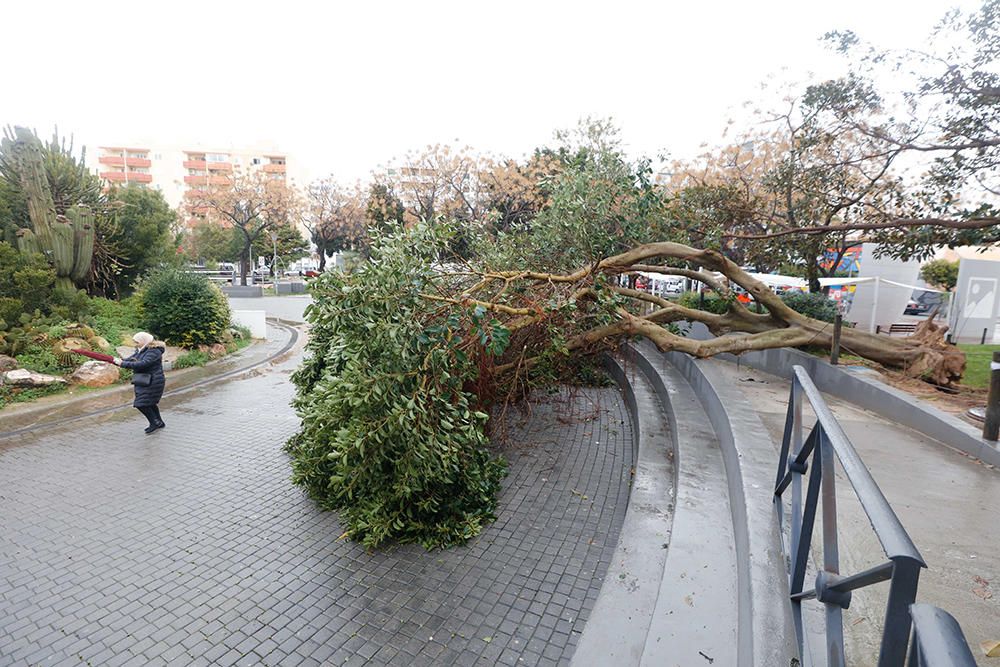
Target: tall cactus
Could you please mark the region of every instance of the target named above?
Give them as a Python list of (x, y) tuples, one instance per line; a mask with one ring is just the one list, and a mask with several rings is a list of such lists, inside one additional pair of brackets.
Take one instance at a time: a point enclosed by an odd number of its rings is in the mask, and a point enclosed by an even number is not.
[(93, 256), (95, 236), (94, 213), (88, 206), (80, 205), (70, 207), (64, 215), (57, 215), (52, 194), (46, 174), (41, 143), (31, 130), (16, 126), (0, 143), (6, 165), (14, 174), (26, 197), (32, 228), (20, 230), (17, 235), (18, 247), (23, 252), (42, 252), (52, 264), (57, 274), (56, 286), (71, 288), (83, 281), (89, 273)]

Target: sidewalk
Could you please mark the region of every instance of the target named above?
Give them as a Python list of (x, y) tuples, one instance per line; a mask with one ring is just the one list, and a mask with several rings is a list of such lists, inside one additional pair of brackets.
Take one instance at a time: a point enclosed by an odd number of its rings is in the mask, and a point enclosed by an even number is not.
[(632, 452), (631, 424), (619, 392), (612, 389), (579, 390), (535, 404), (529, 415), (512, 415), (506, 455), (511, 466), (500, 495), (499, 519), (465, 547), (428, 553), (414, 544), (369, 554), (358, 544), (337, 538), (343, 531), (334, 513), (323, 512), (289, 481), (290, 467), (282, 446), (299, 424), (288, 404), (294, 390), (288, 378), (300, 360), (297, 356), (231, 380), (164, 398), (161, 407), (168, 428), (144, 437), (141, 417), (127, 409), (0, 440), (0, 665), (282, 665), (542, 665), (567, 665), (607, 571), (628, 502)]
[[(826, 400), (929, 566), (921, 575), (917, 601), (932, 603), (953, 614), (960, 624), (980, 665), (993, 665), (996, 661), (984, 657), (978, 642), (1000, 638), (1000, 539), (996, 530), (1000, 499), (1000, 472), (903, 426), (890, 422), (849, 403), (827, 396)], [(885, 558), (846, 479), (838, 475), (838, 503), (842, 572), (856, 573)], [(730, 363), (715, 361), (755, 406), (774, 443), (781, 443), (790, 384), (772, 375)], [(850, 609), (844, 613), (845, 634), (850, 642), (847, 653), (856, 665), (874, 664), (884, 608), (886, 584), (855, 591)]]

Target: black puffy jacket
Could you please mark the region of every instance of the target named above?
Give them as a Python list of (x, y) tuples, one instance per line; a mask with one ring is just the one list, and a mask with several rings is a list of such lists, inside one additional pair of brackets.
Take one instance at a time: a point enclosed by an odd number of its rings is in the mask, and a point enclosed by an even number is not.
[(134, 407), (144, 407), (156, 405), (161, 398), (164, 390), (165, 380), (162, 364), (162, 357), (165, 350), (164, 342), (154, 341), (149, 346), (122, 360), (121, 367), (131, 369), (135, 373), (149, 373), (152, 377), (152, 383), (147, 386), (134, 385), (135, 394)]

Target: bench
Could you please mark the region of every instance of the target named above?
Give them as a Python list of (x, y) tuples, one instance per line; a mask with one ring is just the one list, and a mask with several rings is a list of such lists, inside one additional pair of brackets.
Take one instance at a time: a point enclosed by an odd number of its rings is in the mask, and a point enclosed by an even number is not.
[(894, 323), (889, 325), (887, 330), (883, 331), (881, 325), (877, 326), (876, 333), (885, 333), (890, 336), (896, 335), (907, 336), (914, 334), (916, 331), (917, 323)]

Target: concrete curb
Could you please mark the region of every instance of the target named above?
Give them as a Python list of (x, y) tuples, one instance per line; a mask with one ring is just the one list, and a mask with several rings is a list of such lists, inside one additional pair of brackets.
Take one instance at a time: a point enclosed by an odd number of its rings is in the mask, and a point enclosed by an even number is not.
[[(674, 352), (663, 355), (689, 382), (700, 399), (721, 444), (726, 472), (737, 554), (739, 618), (738, 639), (738, 665), (789, 665), (797, 656), (787, 586), (786, 565), (773, 504), (773, 481), (776, 468), (776, 450), (758, 416), (739, 390), (731, 386), (711, 368), (711, 363), (700, 362), (683, 353)], [(636, 349), (643, 356), (662, 354), (645, 341)]]
[(620, 387), (632, 420), (636, 464), (627, 511), (614, 556), (571, 663), (577, 667), (602, 667), (609, 664), (638, 665), (641, 660), (663, 576), (668, 551), (662, 546), (669, 542), (672, 523), (674, 496), (673, 444), (669, 437), (664, 406), (660, 405), (653, 389), (647, 380), (615, 359), (607, 357), (606, 368)]
[[(67, 400), (39, 405), (26, 404), (31, 408), (0, 416), (0, 439), (85, 418), (119, 411), (131, 407), (131, 400), (123, 400), (133, 392), (132, 385), (116, 385), (111, 388), (74, 396)], [(193, 367), (172, 372), (169, 379), (175, 384), (178, 379), (187, 380), (166, 390), (163, 396), (167, 398), (196, 388), (251, 371), (260, 366), (277, 362), (291, 352), (299, 343), (301, 337), (295, 325), (279, 318), (270, 318), (269, 324), (286, 329), (290, 334), (289, 339), (280, 350), (246, 365), (205, 375), (205, 371), (213, 371), (224, 364), (240, 361), (252, 347), (248, 347), (239, 352), (213, 361), (202, 367)], [(107, 405), (91, 410), (59, 416), (62, 410), (94, 403), (99, 402)], [(53, 417), (48, 420), (38, 421), (33, 418), (37, 415)]]
[[(868, 368), (833, 366), (824, 360), (795, 349), (783, 348), (745, 353), (738, 357), (728, 354), (718, 355), (718, 359), (745, 364), (753, 368), (787, 379), (791, 378), (793, 365), (802, 365), (820, 390), (909, 427), (952, 448), (990, 464), (1000, 467), (1000, 449), (996, 444), (982, 439), (980, 431), (959, 419), (882, 382)], [(707, 335), (707, 331), (692, 325), (693, 337), (701, 339)]]

